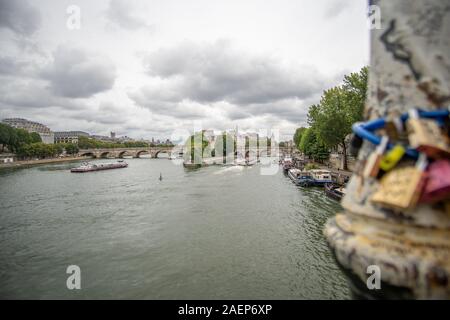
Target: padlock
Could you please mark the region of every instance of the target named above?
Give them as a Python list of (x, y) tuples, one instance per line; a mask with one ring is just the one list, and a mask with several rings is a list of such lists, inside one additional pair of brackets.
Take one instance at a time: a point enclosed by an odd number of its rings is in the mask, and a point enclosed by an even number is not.
[(384, 130), (391, 141), (403, 140), (405, 138), (404, 135), (405, 130), (404, 132), (403, 124), (400, 118), (401, 117), (392, 117), (388, 116), (386, 119)]
[(450, 161), (445, 159), (441, 159), (433, 162), (428, 166), (427, 171), (427, 179), (419, 202), (431, 203), (448, 200), (450, 200)]
[(406, 123), (410, 146), (416, 149), (420, 152), (424, 152), (428, 156), (436, 159), (444, 157), (450, 157), (450, 150), (447, 136), (445, 136), (436, 122), (430, 119), (419, 118), (418, 115), (417, 110), (413, 109), (409, 113), (409, 118)]
[(385, 155), (381, 158), (379, 165), (380, 169), (386, 172), (390, 170), (395, 167), (396, 164), (400, 161), (404, 154), (405, 154), (406, 150), (403, 146), (399, 145), (396, 145)]
[(375, 178), (378, 174), (380, 169), (379, 165), (383, 154), (387, 146), (388, 142), (388, 138), (387, 136), (383, 136), (380, 143), (377, 147), (376, 150), (369, 155), (366, 161), (363, 172), (363, 177), (371, 177)]
[(371, 197), (370, 199), (373, 204), (392, 209), (395, 211), (406, 211), (415, 207), (421, 195), (425, 183), (426, 177), (425, 169), (427, 165), (426, 157), (422, 152), (415, 166), (411, 166), (397, 167), (387, 173), (381, 178), (378, 189), (376, 191)]

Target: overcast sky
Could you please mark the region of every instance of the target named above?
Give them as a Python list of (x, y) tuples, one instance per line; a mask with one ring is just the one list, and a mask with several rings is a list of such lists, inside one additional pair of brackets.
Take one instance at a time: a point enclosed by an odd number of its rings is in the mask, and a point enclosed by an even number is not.
[[(184, 128), (192, 130), (194, 123), (200, 121), (203, 127), (217, 130), (230, 129), (238, 125), (241, 130), (253, 130), (277, 128), (287, 135), (292, 134), (297, 126), (305, 125), (308, 106), (317, 102), (323, 90), (340, 83), (344, 74), (355, 71), (368, 64), (368, 41), (369, 31), (366, 25), (367, 2), (363, 0), (152, 0), (145, 1), (113, 0), (80, 1), (48, 0), (31, 1), (15, 0), (0, 0), (0, 118), (21, 117), (47, 124), (52, 130), (82, 130), (98, 134), (107, 134), (111, 131), (136, 138), (169, 138), (174, 129)], [(66, 11), (69, 5), (77, 5), (81, 10), (81, 29), (71, 31), (66, 25), (69, 15)]]

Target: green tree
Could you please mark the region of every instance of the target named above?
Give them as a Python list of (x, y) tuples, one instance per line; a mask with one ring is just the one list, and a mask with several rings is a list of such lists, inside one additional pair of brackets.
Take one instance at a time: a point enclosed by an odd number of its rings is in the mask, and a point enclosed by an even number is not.
[(2, 147), (1, 152), (4, 152), (4, 147), (9, 145), (10, 133), (10, 126), (0, 123), (0, 143)]
[(79, 152), (79, 148), (78, 145), (70, 143), (69, 142), (66, 146), (65, 144), (65, 149), (68, 154), (73, 155), (78, 153)]
[(346, 102), (350, 111), (349, 116), (353, 118), (352, 121), (355, 122), (362, 121), (363, 117), (364, 107), (367, 93), (368, 77), (368, 73), (369, 69), (367, 66), (362, 68), (359, 72), (353, 73), (349, 75), (344, 76), (343, 87), (346, 97)]
[(311, 128), (307, 128), (302, 135), (301, 140), (299, 144), (299, 149), (306, 155), (311, 158), (315, 161), (322, 162), (329, 158), (329, 153), (328, 149), (317, 137), (313, 129)]
[(316, 142), (316, 138), (312, 129), (308, 128), (304, 133), (302, 136), (299, 146), (300, 151), (302, 152), (309, 157), (312, 157), (313, 153), (314, 147), (313, 147)]
[(344, 170), (347, 170), (347, 147), (345, 139), (351, 132), (352, 124), (362, 119), (367, 87), (367, 76), (368, 68), (364, 67), (357, 73), (353, 73), (344, 77), (344, 81), (342, 86), (338, 86), (325, 91), (323, 94), (319, 104), (311, 106), (308, 113), (308, 123), (314, 131), (318, 140), (322, 142), (327, 148), (341, 147), (343, 151), (343, 158)]
[(32, 132), (31, 134), (30, 132), (30, 137), (31, 143), (33, 143), (42, 142), (42, 138), (41, 137), (38, 133), (34, 132)]
[(29, 132), (23, 129), (16, 129), (17, 139), (17, 146), (19, 146), (23, 144), (28, 144), (32, 143), (32, 139)]
[(293, 139), (295, 146), (299, 149), (300, 147), (300, 143), (302, 136), (305, 132), (308, 129), (304, 127), (299, 127), (301, 128), (297, 128), (293, 137)]

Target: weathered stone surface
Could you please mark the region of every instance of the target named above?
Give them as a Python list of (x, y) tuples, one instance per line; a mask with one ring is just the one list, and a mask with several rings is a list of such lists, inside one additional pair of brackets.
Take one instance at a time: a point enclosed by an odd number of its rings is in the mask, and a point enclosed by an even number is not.
[[(356, 173), (363, 168), (368, 155), (376, 148), (370, 143), (365, 141), (359, 153), (356, 170), (347, 187), (347, 194), (342, 203), (346, 212), (329, 220), (325, 228), (325, 234), (340, 264), (349, 269), (365, 284), (367, 266), (374, 264), (381, 268), (382, 281), (400, 288), (409, 288), (415, 298), (450, 298), (450, 211), (448, 202), (435, 205), (420, 205), (412, 210), (401, 212), (384, 209), (372, 205), (369, 199), (378, 186), (378, 180), (363, 178)], [(416, 0), (371, 1), (381, 9), (381, 30), (371, 30), (371, 54), (368, 97), (366, 103), (365, 114), (366, 120), (387, 116), (397, 116), (415, 107), (430, 110), (446, 108), (450, 103), (450, 2), (446, 0), (421, 1)]]

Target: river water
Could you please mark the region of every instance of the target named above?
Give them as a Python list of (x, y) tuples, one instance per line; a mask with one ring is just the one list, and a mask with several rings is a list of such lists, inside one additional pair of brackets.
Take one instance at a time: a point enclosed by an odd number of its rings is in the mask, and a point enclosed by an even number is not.
[[(326, 197), (320, 188), (299, 189), (280, 171), (274, 175), (260, 175), (260, 165), (246, 168), (213, 166), (189, 171), (165, 159), (128, 159), (129, 168), (81, 174), (69, 173), (69, 169), (79, 163), (67, 163), (0, 171), (0, 298), (61, 298), (66, 299), (105, 298), (150, 299), (348, 299), (350, 295), (346, 280), (334, 262), (322, 234), (323, 225), (328, 218), (340, 210), (338, 202)], [(81, 270), (81, 290), (68, 290), (66, 285), (68, 265), (78, 265)], [(164, 180), (159, 181), (160, 172)]]

